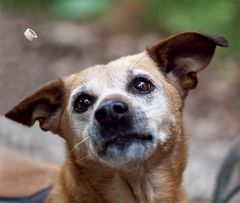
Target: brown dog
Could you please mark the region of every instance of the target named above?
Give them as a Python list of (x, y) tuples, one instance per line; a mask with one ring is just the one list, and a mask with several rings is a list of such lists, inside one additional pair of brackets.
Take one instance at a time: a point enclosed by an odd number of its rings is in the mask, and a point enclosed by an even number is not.
[(58, 134), (66, 140), (68, 152), (66, 160), (48, 197), (47, 202), (65, 203), (69, 202), (90, 203), (183, 203), (188, 202), (182, 185), (182, 177), (187, 161), (187, 141), (182, 124), (182, 112), (185, 99), (189, 90), (196, 87), (197, 81), (196, 73), (208, 65), (214, 53), (216, 45), (224, 47), (228, 46), (227, 41), (222, 37), (210, 36), (193, 32), (186, 32), (170, 37), (141, 53), (136, 55), (124, 57), (104, 65), (98, 65), (72, 75), (61, 80), (48, 83), (26, 98), (5, 115), (6, 117), (31, 127), (37, 120), (43, 130), (49, 130)]

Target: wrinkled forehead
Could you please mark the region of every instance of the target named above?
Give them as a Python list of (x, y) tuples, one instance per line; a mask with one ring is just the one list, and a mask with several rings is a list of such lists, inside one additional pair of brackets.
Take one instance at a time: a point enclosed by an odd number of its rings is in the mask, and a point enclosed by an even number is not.
[(70, 95), (74, 95), (78, 92), (88, 92), (95, 91), (92, 93), (97, 94), (103, 92), (107, 89), (123, 90), (125, 86), (127, 81), (132, 79), (135, 75), (144, 75), (148, 77), (153, 80), (157, 80), (159, 81), (164, 78), (156, 66), (156, 65), (146, 52), (144, 52), (139, 54), (131, 56), (124, 57), (117, 60), (111, 62), (105, 65), (99, 65), (86, 69), (79, 73), (73, 75), (69, 77), (66, 81), (68, 88), (69, 86), (69, 91)]

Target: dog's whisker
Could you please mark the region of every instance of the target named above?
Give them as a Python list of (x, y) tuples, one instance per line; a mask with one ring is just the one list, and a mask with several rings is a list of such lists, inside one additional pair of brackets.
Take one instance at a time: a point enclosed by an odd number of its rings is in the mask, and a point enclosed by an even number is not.
[(85, 138), (79, 142), (79, 143), (74, 146), (70, 153), (70, 154), (74, 152), (73, 151), (77, 149), (80, 145), (86, 141), (89, 137), (87, 137)]
[(85, 156), (80, 159), (77, 159), (77, 161), (78, 163), (84, 160), (89, 157), (91, 156), (89, 154)]

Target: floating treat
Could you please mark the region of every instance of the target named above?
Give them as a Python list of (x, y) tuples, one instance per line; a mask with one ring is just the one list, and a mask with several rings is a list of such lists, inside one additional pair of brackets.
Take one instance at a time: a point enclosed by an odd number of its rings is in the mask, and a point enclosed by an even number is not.
[(25, 37), (30, 41), (32, 41), (36, 39), (37, 37), (37, 33), (36, 35), (35, 31), (31, 30), (33, 29), (27, 28), (24, 33)]

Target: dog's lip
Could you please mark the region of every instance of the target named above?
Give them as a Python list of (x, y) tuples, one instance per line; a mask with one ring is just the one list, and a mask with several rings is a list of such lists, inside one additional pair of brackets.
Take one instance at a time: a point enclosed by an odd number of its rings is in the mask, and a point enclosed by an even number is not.
[(151, 141), (153, 140), (153, 136), (150, 134), (142, 134), (132, 133), (134, 134), (129, 134), (122, 136), (124, 135), (120, 136), (117, 136), (114, 138), (110, 140), (106, 141), (106, 143), (104, 145), (104, 149), (105, 149), (110, 145), (114, 144), (119, 145), (123, 145), (130, 142), (137, 141), (143, 142), (147, 141)]

